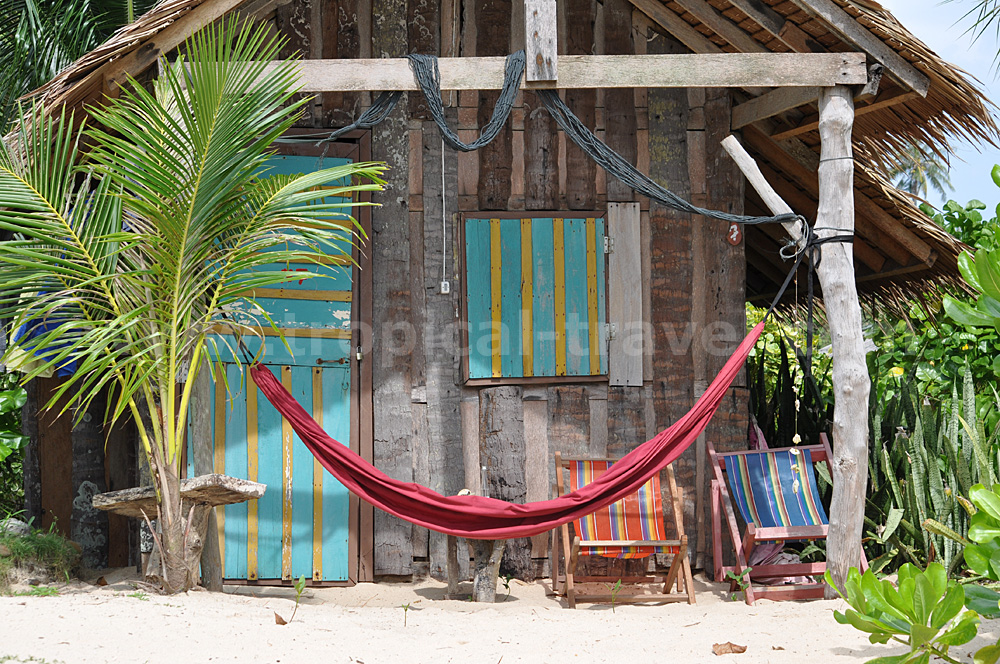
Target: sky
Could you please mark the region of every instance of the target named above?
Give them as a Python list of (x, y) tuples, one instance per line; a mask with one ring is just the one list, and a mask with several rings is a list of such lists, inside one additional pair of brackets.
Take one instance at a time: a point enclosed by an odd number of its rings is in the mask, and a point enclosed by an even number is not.
[[(987, 97), (1000, 105), (1000, 80), (997, 75), (996, 58), (1000, 42), (994, 27), (989, 30), (975, 43), (966, 31), (972, 22), (972, 18), (961, 18), (976, 5), (975, 0), (955, 0), (949, 3), (938, 0), (879, 0), (880, 4), (891, 12), (911, 32), (945, 60), (961, 68), (980, 81)], [(977, 198), (988, 205), (983, 217), (992, 217), (1000, 197), (1000, 189), (993, 182), (990, 175), (993, 165), (1000, 163), (1000, 150), (990, 145), (981, 146), (955, 141), (950, 176), (954, 191), (944, 200), (934, 192), (928, 192), (928, 200), (938, 208), (948, 197), (963, 204)]]

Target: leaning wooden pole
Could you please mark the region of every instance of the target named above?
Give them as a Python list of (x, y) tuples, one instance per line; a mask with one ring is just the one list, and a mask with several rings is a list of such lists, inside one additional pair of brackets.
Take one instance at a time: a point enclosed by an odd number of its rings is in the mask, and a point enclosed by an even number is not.
[[(827, 552), (828, 566), (835, 584), (842, 589), (850, 567), (859, 565), (867, 483), (869, 375), (865, 358), (861, 309), (857, 293), (851, 243), (834, 242), (822, 245), (822, 258), (817, 269), (824, 300), (833, 347), (832, 375), (835, 400), (833, 431), (833, 491)], [(854, 118), (853, 94), (848, 86), (822, 88), (819, 99), (820, 112), (819, 129), (822, 143), (819, 171), (819, 206), (815, 225), (817, 237), (854, 234), (853, 163), (851, 137)], [(753, 160), (732, 136), (722, 143), (774, 214), (784, 214), (792, 211), (766, 182)], [(785, 227), (797, 243), (802, 240), (797, 225), (790, 224)]]

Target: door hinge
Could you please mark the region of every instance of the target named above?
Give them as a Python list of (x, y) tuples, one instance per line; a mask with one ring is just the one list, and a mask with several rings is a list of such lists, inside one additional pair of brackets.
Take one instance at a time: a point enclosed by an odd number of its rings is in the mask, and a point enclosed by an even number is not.
[(605, 339), (610, 340), (616, 336), (617, 332), (617, 325), (614, 323), (604, 323), (605, 333)]
[(603, 238), (604, 242), (604, 253), (607, 254), (613, 253), (614, 249), (614, 240), (612, 237), (606, 236)]

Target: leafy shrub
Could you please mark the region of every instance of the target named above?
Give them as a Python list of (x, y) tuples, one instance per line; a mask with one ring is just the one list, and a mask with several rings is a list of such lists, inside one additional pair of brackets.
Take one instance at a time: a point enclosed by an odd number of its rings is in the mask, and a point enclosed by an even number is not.
[(33, 530), (26, 535), (0, 534), (0, 544), (8, 552), (0, 557), (0, 590), (6, 590), (10, 582), (10, 574), (17, 569), (35, 575), (46, 576), (56, 579), (65, 579), (79, 561), (79, 550), (68, 540), (57, 532)]
[[(906, 563), (898, 570), (898, 587), (887, 580), (878, 580), (870, 569), (863, 576), (855, 569), (850, 569), (845, 587), (847, 594), (844, 598), (851, 608), (843, 612), (834, 611), (836, 622), (850, 625), (869, 634), (870, 642), (886, 644), (892, 641), (909, 647), (910, 651), (901, 655), (876, 658), (868, 662), (883, 664), (926, 664), (932, 656), (954, 663), (960, 662), (949, 654), (952, 647), (966, 644), (976, 637), (980, 620), (975, 610), (965, 610), (965, 590), (960, 584), (949, 579), (943, 566), (932, 562), (924, 572)], [(974, 655), (976, 664), (995, 664), (1000, 657), (1000, 644), (982, 648)], [(827, 571), (827, 582), (834, 586)]]

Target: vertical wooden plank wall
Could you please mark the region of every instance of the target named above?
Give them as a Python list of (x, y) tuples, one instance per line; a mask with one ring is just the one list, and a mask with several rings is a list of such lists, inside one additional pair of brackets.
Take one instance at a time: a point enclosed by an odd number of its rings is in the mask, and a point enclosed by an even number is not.
[[(449, 495), (465, 488), (479, 490), (480, 391), (461, 386), (457, 331), (460, 285), (458, 212), (528, 210), (603, 210), (609, 202), (639, 201), (643, 313), (647, 323), (641, 385), (571, 384), (523, 389), (527, 500), (547, 499), (554, 481), (551, 453), (619, 457), (677, 419), (691, 407), (697, 391), (729, 355), (730, 339), (716, 339), (719, 348), (708, 354), (700, 329), (717, 322), (743, 330), (743, 248), (730, 246), (716, 227), (641, 199), (597, 167), (589, 157), (564, 137), (533, 92), (519, 94), (511, 120), (491, 146), (477, 152), (461, 153), (444, 147), (445, 198), (441, 197), (442, 144), (422, 98), (415, 94), (372, 133), (373, 159), (389, 161), (388, 188), (373, 211), (374, 333), (374, 423), (375, 464), (394, 477), (417, 481)], [(276, 25), (306, 57), (388, 57), (416, 51), (447, 56), (504, 55), (523, 46), (522, 0), (295, 0), (276, 11)], [(566, 90), (564, 98), (577, 115), (623, 156), (673, 191), (707, 205), (741, 212), (743, 183), (716, 144), (729, 129), (730, 100), (727, 91), (639, 90)], [(569, 0), (561, 4), (559, 53), (681, 53), (687, 50), (674, 40), (658, 35), (627, 0)], [(374, 530), (374, 574), (445, 573), (445, 538), (376, 511)], [(462, 140), (471, 141), (492, 115), (497, 91), (445, 93), (446, 114)], [(327, 93), (318, 98), (303, 123), (317, 128), (348, 124), (370, 101), (369, 93)], [(699, 466), (698, 443), (677, 462), (677, 479), (684, 492), (687, 533), (700, 543), (696, 509), (702, 508), (705, 466)], [(746, 391), (743, 385), (733, 389), (707, 435), (725, 449), (743, 444)], [(546, 537), (536, 537), (531, 551), (540, 574), (548, 546)], [(441, 294), (442, 266), (452, 292)]]

